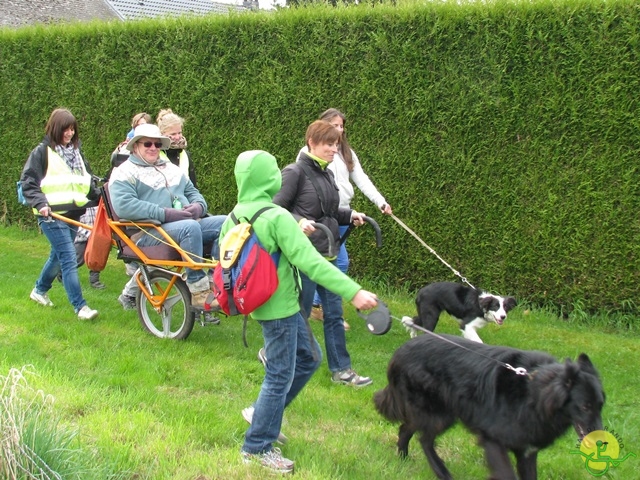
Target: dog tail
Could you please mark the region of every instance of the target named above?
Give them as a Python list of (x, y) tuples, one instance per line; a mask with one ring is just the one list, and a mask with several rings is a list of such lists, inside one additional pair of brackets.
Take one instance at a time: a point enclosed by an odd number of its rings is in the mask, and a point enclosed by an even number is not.
[(383, 389), (378, 391), (374, 395), (374, 403), (376, 408), (381, 415), (393, 422), (401, 422), (406, 420), (406, 413), (404, 410), (406, 403), (397, 397), (394, 390), (388, 386)]

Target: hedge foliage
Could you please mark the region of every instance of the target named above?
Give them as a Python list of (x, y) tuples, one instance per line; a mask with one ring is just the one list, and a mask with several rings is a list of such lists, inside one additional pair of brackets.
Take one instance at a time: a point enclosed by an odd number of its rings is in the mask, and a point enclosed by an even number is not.
[[(394, 213), (475, 286), (569, 309), (577, 302), (591, 310), (635, 308), (640, 259), (639, 184), (640, 4), (632, 0), (604, 1), (547, 1), (476, 4), (433, 3), (398, 7), (386, 6), (316, 7), (220, 16), (37, 27), (0, 31), (0, 114), (6, 166), (0, 173), (5, 223), (36, 224), (15, 199), (14, 185), (29, 152), (39, 142), (50, 111), (59, 106), (69, 107), (79, 119), (84, 150), (96, 172), (107, 172), (110, 152), (126, 134), (133, 113), (169, 107), (187, 119), (184, 131), (198, 169), (199, 183), (214, 212), (227, 212), (235, 205), (234, 159), (244, 149), (265, 149), (275, 154), (282, 166), (292, 162), (303, 141), (306, 126), (329, 106), (346, 112), (349, 137), (367, 172), (394, 208)], [(359, 193), (353, 206), (376, 218), (384, 231), (384, 246), (377, 251), (371, 229), (360, 228), (349, 240), (353, 274), (416, 288), (434, 280), (457, 279), (441, 262), (389, 217), (384, 217)]]

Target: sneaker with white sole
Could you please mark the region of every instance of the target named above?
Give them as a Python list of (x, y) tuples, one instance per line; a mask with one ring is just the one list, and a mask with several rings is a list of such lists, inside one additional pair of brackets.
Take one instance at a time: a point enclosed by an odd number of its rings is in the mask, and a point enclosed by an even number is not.
[(30, 295), (30, 299), (44, 306), (53, 307), (54, 305), (46, 293), (39, 293), (35, 288), (31, 291)]
[(294, 462), (282, 456), (280, 449), (274, 448), (267, 452), (257, 454), (253, 454), (242, 451), (241, 453), (244, 463), (249, 463), (254, 462), (275, 472), (284, 474), (293, 473), (294, 469)]
[(266, 353), (264, 348), (261, 348), (258, 352), (257, 356), (259, 360), (263, 365), (266, 369), (267, 360)]
[[(252, 423), (252, 419), (254, 412), (254, 407), (252, 406), (246, 408), (242, 410), (242, 415), (245, 420), (250, 424)], [(281, 431), (278, 436), (277, 443), (282, 444), (286, 444), (288, 441), (288, 439)]]
[(78, 317), (81, 320), (89, 320), (93, 319), (98, 316), (99, 311), (91, 309), (88, 305), (84, 305), (77, 313)]
[(367, 377), (363, 377), (359, 375), (352, 369), (348, 369), (332, 373), (332, 381), (335, 383), (339, 383), (355, 387), (362, 387), (370, 385), (373, 383), (371, 378)]

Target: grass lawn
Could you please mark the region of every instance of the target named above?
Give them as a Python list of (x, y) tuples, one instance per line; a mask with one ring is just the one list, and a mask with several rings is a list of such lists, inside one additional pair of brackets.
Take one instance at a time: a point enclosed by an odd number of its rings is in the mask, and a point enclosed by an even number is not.
[[(28, 385), (52, 396), (60, 427), (76, 431), (83, 451), (123, 479), (261, 479), (268, 475), (262, 468), (242, 464), (239, 453), (247, 425), (239, 412), (256, 399), (264, 371), (255, 354), (261, 346), (260, 330), (256, 322), (249, 322), (247, 334), (249, 349), (243, 346), (241, 317), (224, 318), (219, 326), (196, 327), (186, 341), (162, 340), (143, 332), (135, 311), (123, 311), (116, 299), (126, 279), (123, 263), (113, 256), (101, 277), (107, 288), (103, 290), (90, 289), (86, 267), (79, 271), (88, 304), (101, 312), (93, 322), (78, 321), (61, 285), (56, 284), (49, 294), (56, 307), (44, 308), (29, 300), (29, 293), (50, 250), (46, 239), (36, 232), (0, 226), (0, 375), (6, 376), (10, 369), (29, 365)], [(333, 384), (325, 363), (285, 414), (284, 432), (291, 440), (282, 449), (285, 456), (295, 460), (297, 479), (405, 479), (434, 477), (416, 439), (411, 442), (409, 459), (401, 462), (396, 455), (397, 426), (387, 422), (373, 409), (372, 394), (386, 385), (386, 367), (392, 354), (409, 336), (397, 321), (386, 336), (372, 336), (349, 304), (345, 316), (353, 328), (346, 335), (355, 370), (374, 379), (374, 385), (358, 390)], [(587, 352), (601, 373), (607, 399), (603, 412), (604, 425), (615, 432), (623, 446), (620, 457), (629, 452), (640, 454), (638, 365), (640, 336), (563, 320), (544, 310), (528, 310), (520, 298), (521, 305), (511, 312), (505, 327), (488, 326), (479, 332), (485, 342), (547, 351), (559, 358), (575, 357), (581, 352)], [(437, 448), (456, 479), (481, 479), (487, 476), (482, 454), (473, 436), (458, 426), (441, 437)], [(577, 438), (571, 430), (538, 456), (539, 479), (593, 479), (580, 456), (572, 455)], [(414, 315), (413, 295), (384, 286), (372, 289), (387, 302), (394, 316)], [(635, 457), (611, 467), (605, 479), (639, 479), (640, 458)], [(456, 323), (444, 317), (438, 326), (438, 332), (457, 333)], [(313, 321), (313, 330), (322, 344), (322, 324)]]

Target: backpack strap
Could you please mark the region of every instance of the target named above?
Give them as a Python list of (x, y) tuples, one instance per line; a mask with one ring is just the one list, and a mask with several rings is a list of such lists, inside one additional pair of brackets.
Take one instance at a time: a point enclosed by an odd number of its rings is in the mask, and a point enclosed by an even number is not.
[[(270, 209), (275, 208), (272, 206), (265, 206), (257, 211), (251, 218), (248, 223), (252, 225), (252, 231), (253, 229), (253, 224), (261, 214)], [(246, 334), (248, 319), (248, 315), (244, 315), (243, 319), (242, 338), (245, 348), (248, 348), (248, 343), (246, 338)], [(230, 307), (231, 309), (232, 305), (237, 315), (237, 309), (233, 300), (232, 290), (230, 284), (230, 279), (228, 280), (229, 287), (227, 291), (228, 293), (228, 297), (231, 303)], [(239, 220), (233, 212), (231, 212), (230, 217), (236, 226), (239, 222), (240, 224)]]
[(316, 178), (311, 171), (308, 165), (303, 162), (299, 162), (299, 164), (307, 178), (309, 179), (317, 193), (320, 203), (322, 212), (324, 216), (327, 216), (327, 211), (325, 207), (325, 198)]

